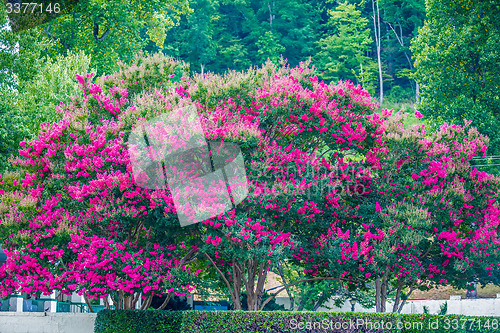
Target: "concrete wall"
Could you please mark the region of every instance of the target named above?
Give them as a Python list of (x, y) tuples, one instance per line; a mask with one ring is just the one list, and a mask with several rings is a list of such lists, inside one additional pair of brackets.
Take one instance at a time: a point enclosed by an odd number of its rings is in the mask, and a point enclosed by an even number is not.
[[(11, 312), (0, 312), (0, 333), (93, 333), (96, 313), (61, 313)], [(435, 314), (439, 312), (440, 307), (444, 302), (448, 302), (448, 314), (456, 314), (480, 316), (500, 316), (500, 297), (488, 299), (464, 299), (436, 300), (419, 300), (409, 301), (404, 307), (402, 313), (423, 313), (423, 306), (428, 306), (430, 314)], [(347, 302), (340, 308), (336, 308), (330, 301), (331, 310), (324, 308), (319, 308), (318, 311), (324, 311), (347, 312), (351, 311), (351, 304)], [(288, 297), (277, 297), (276, 303), (285, 305), (285, 308), (289, 308), (290, 304)], [(355, 312), (374, 312), (374, 309), (366, 309), (357, 304), (355, 304)], [(387, 303), (387, 309), (392, 310), (391, 304)]]
[(0, 333), (93, 333), (96, 313), (43, 313), (27, 312), (23, 313), (9, 312), (0, 312)]
[(414, 314), (423, 313), (423, 306), (427, 306), (429, 310), (429, 313), (434, 314), (439, 313), (440, 306), (446, 302), (447, 302), (447, 314), (458, 314), (474, 316), (500, 316), (500, 298), (491, 298), (487, 299), (461, 299), (457, 300), (453, 299), (447, 300), (427, 300), (409, 301), (403, 308), (402, 313), (409, 313)]
[[(430, 314), (435, 314), (439, 313), (441, 305), (447, 302), (447, 314), (455, 314), (475, 316), (500, 316), (500, 297), (484, 299), (458, 299), (454, 296), (450, 296), (450, 300), (418, 300), (408, 301), (403, 308), (401, 313), (410, 314), (422, 314), (424, 305), (428, 308)], [(332, 309), (321, 307), (317, 311), (351, 312), (351, 305), (347, 300), (341, 308), (336, 308), (332, 300), (326, 304)], [(288, 297), (277, 297), (276, 302), (285, 306), (286, 310), (290, 308), (290, 302)], [(369, 309), (363, 308), (360, 304), (355, 304), (355, 312), (375, 312), (375, 308)], [(388, 312), (392, 312), (392, 305), (389, 301), (386, 306)]]

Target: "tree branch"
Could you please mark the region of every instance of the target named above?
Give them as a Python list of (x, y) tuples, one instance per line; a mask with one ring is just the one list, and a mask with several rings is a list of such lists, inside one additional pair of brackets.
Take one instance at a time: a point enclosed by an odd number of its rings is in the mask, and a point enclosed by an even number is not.
[(173, 292), (169, 292), (166, 298), (159, 308), (157, 309), (159, 310), (163, 310), (167, 305), (172, 296)]
[(84, 291), (83, 295), (85, 302), (86, 303), (88, 307), (90, 312), (93, 313), (94, 311), (91, 304), (87, 298), (85, 293)]
[(234, 293), (231, 287), (231, 285), (223, 273), (218, 267), (212, 259), (207, 253), (204, 253), (207, 258), (211, 263), (217, 271), (222, 278), (228, 288), (229, 292), (230, 292), (232, 297), (235, 298)]
[(98, 43), (101, 43), (108, 35), (110, 31), (110, 29), (108, 26), (107, 29), (101, 36), (101, 37), (98, 36), (99, 30), (99, 26), (95, 21), (94, 24), (93, 33), (94, 37)]
[(259, 310), (262, 311), (264, 307), (282, 291), (288, 288), (300, 283), (309, 281), (326, 280), (335, 280), (338, 278), (328, 277), (318, 277), (314, 278), (308, 278), (296, 281), (287, 285), (280, 289), (264, 301), (261, 306)]

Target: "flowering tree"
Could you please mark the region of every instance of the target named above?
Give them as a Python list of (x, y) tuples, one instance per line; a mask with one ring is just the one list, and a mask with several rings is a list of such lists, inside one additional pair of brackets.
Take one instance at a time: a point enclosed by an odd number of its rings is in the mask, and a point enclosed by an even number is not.
[(62, 121), (51, 124), (44, 123), (37, 138), (29, 142), (21, 142), (20, 157), (13, 163), (18, 167), (18, 171), (3, 178), (1, 194), (2, 245), (9, 258), (2, 269), (9, 277), (2, 282), (4, 294), (14, 290), (32, 294), (51, 293), (54, 288), (68, 294), (74, 291), (83, 294), (91, 309), (89, 298), (104, 297), (106, 304), (108, 294), (118, 308), (134, 308), (141, 295), (143, 308), (148, 307), (153, 296), (167, 291), (180, 296), (192, 289), (187, 282), (192, 273), (184, 266), (197, 250), (174, 240), (176, 236), (159, 234), (153, 228), (158, 202), (153, 192), (138, 186), (131, 175), (127, 146), (124, 137), (126, 129), (119, 117), (129, 105), (127, 89), (115, 87), (104, 93), (99, 85), (91, 83), (92, 74), (78, 78), (84, 97), (68, 106), (61, 105), (58, 111), (64, 114)]
[[(342, 161), (348, 150), (355, 146), (359, 151), (368, 151), (380, 135), (376, 130), (379, 124), (370, 120), (367, 115), (372, 113), (375, 106), (367, 92), (349, 83), (328, 86), (317, 79), (306, 63), (297, 69), (278, 68), (269, 63), (261, 69), (244, 73), (229, 73), (223, 77), (212, 75), (196, 76), (191, 84), (188, 80), (169, 93), (159, 92), (142, 96), (138, 107), (128, 112), (127, 119), (135, 119), (141, 115), (150, 120), (162, 113), (157, 110), (166, 110), (192, 103), (198, 108), (206, 140), (219, 140), (238, 144), (244, 154), (249, 195), (232, 210), (187, 228), (200, 249), (200, 254), (217, 273), (224, 286), (229, 292), (236, 309), (241, 308), (240, 299), (242, 287), (246, 290), (248, 308), (254, 310), (261, 309), (264, 284), (268, 270), (279, 262), (290, 257), (300, 240), (296, 237), (301, 223), (327, 223), (328, 216), (314, 216), (320, 206), (324, 206), (335, 200), (333, 188), (331, 195), (319, 190), (319, 182), (341, 182), (333, 174), (329, 177), (328, 167), (333, 170), (337, 161)], [(170, 140), (161, 141), (168, 146), (184, 147), (186, 142), (192, 140), (192, 136), (186, 136), (179, 125), (175, 131), (166, 128), (162, 119), (162, 129)], [(205, 208), (215, 201), (206, 199), (211, 195), (197, 188), (197, 195), (209, 203)], [(160, 219), (174, 219), (179, 212), (177, 207)], [(178, 139), (180, 132), (184, 138), (182, 142), (170, 142)], [(164, 178), (172, 177), (172, 170), (168, 169)], [(168, 194), (164, 202), (171, 202)], [(154, 140), (162, 134), (157, 131)], [(157, 122), (151, 128), (158, 128)]]
[[(325, 171), (342, 162), (345, 154), (353, 147), (367, 152), (380, 135), (377, 126), (368, 116), (376, 108), (367, 92), (347, 82), (330, 86), (318, 81), (306, 63), (297, 68), (277, 67), (269, 63), (262, 68), (242, 74), (230, 73), (226, 76), (198, 76), (191, 82), (184, 78), (171, 86), (166, 79), (158, 89), (129, 97), (126, 85), (137, 85), (137, 67), (124, 74), (103, 78), (94, 84), (91, 75), (78, 78), (84, 95), (82, 100), (60, 108), (64, 115), (63, 121), (51, 125), (45, 124), (38, 138), (30, 142), (21, 142), (18, 179), (3, 196), (18, 199), (4, 199), (4, 237), (10, 259), (5, 268), (14, 278), (10, 282), (11, 288), (31, 292), (47, 292), (52, 289), (82, 292), (91, 297), (110, 295), (125, 308), (132, 307), (140, 295), (150, 295), (179, 286), (188, 289), (173, 278), (190, 272), (185, 266), (195, 255), (212, 265), (229, 291), (236, 309), (241, 308), (240, 299), (242, 287), (246, 290), (248, 309), (259, 310), (267, 271), (279, 261), (289, 257), (300, 242), (295, 236), (303, 223), (327, 224), (328, 217), (317, 215), (318, 207), (330, 205), (337, 198), (311, 189), (320, 182), (335, 182)], [(231, 210), (201, 222), (194, 219), (196, 211), (207, 207), (176, 206), (172, 188), (168, 190), (140, 186), (149, 181), (147, 174), (135, 175), (126, 143), (135, 129), (146, 121), (189, 105), (194, 105), (200, 117), (206, 139), (238, 144), (244, 155), (249, 193), (247, 198)], [(175, 136), (167, 130), (172, 143), (181, 146), (193, 138)], [(170, 168), (164, 172), (168, 177), (189, 176), (183, 170)], [(43, 268), (45, 283), (33, 285), (28, 282)], [(196, 223), (183, 228), (179, 224), (179, 213)], [(195, 193), (210, 204), (214, 194), (206, 191)], [(34, 267), (23, 265), (28, 255)], [(173, 246), (185, 241), (186, 250)], [(164, 66), (162, 76), (174, 67)]]
[[(372, 280), (375, 284), (377, 311), (385, 312), (387, 296), (393, 292), (395, 296), (393, 311), (401, 311), (404, 301), (415, 288), (449, 284), (462, 287), (475, 276), (490, 275), (493, 270), (498, 270), (498, 263), (500, 211), (497, 199), (500, 192), (500, 180), (476, 169), (470, 165), (471, 159), (486, 152), (488, 140), (467, 124), (463, 126), (443, 124), (438, 132), (427, 134), (423, 125), (405, 128), (402, 114), (391, 115), (391, 111), (384, 111), (384, 129), (383, 142), (376, 154), (380, 162), (370, 168), (370, 177), (362, 179), (363, 191), (342, 194), (336, 217), (329, 227), (315, 236), (312, 246), (300, 249), (294, 258), (310, 266), (305, 271), (314, 276), (338, 276), (354, 287)], [(362, 160), (359, 165), (366, 167)]]
[[(307, 225), (316, 228), (327, 227), (332, 217), (321, 210), (335, 204), (337, 187), (350, 163), (345, 162), (345, 156), (359, 156), (370, 153), (375, 141), (380, 140), (379, 123), (372, 121), (370, 117), (376, 106), (366, 91), (347, 82), (329, 85), (319, 82), (311, 69), (304, 64), (296, 69), (265, 67), (266, 72), (248, 73), (248, 77), (232, 77), (230, 73), (225, 77), (207, 76), (188, 89), (188, 93), (202, 105), (216, 108), (223, 96), (223, 108), (241, 110), (243, 119), (252, 119), (257, 136), (256, 147), (248, 151), (246, 163), (250, 194), (235, 210), (222, 217), (222, 222), (214, 221), (205, 239), (204, 255), (216, 268), (237, 304), (238, 292), (243, 284), (246, 290), (249, 309), (258, 310), (264, 307), (262, 300), (264, 282), (269, 269), (283, 260), (288, 259), (301, 243), (302, 229)], [(235, 81), (251, 81), (255, 75), (259, 77), (258, 86), (244, 94), (232, 94), (229, 106), (225, 100), (228, 92), (235, 88)], [(203, 84), (205, 95), (198, 97), (196, 90)], [(291, 283), (295, 284), (309, 279), (301, 279)], [(238, 142), (243, 146), (249, 142)], [(333, 185), (327, 189), (326, 184)]]
[[(346, 81), (328, 85), (319, 81), (307, 62), (294, 69), (269, 63), (245, 73), (228, 72), (225, 76), (206, 74), (189, 79), (180, 75), (181, 64), (156, 55), (114, 75), (93, 80), (92, 75), (78, 76), (84, 98), (58, 108), (64, 114), (62, 122), (44, 125), (37, 139), (21, 143), (20, 156), (15, 162), (19, 170), (2, 178), (1, 239), (9, 258), (1, 274), (7, 274), (2, 286), (5, 293), (15, 290), (37, 293), (58, 289), (64, 292), (78, 291), (89, 298), (110, 296), (120, 308), (133, 308), (140, 297), (144, 297), (143, 308), (148, 307), (154, 294), (181, 294), (192, 289), (192, 279), (216, 272), (221, 285), (228, 291), (235, 309), (241, 309), (241, 292), (246, 290), (248, 310), (260, 310), (272, 299), (262, 300), (267, 272), (281, 261), (294, 258), (308, 276), (287, 284), (286, 289), (303, 282), (324, 279), (344, 280), (354, 285), (375, 280), (378, 310), (382, 311), (392, 285), (400, 299), (405, 287), (428, 281), (444, 283), (456, 273), (472, 274), (493, 268), (491, 259), (496, 256), (498, 215), (498, 180), (471, 168), (467, 161), (486, 150), (487, 140), (472, 129), (448, 125), (429, 137), (422, 128), (405, 129), (399, 116), (385, 110), (379, 115), (377, 105), (365, 90)], [(235, 159), (240, 150), (244, 160), (244, 176), (236, 169), (225, 180), (207, 177)], [(203, 272), (192, 272), (195, 260), (207, 265)]]

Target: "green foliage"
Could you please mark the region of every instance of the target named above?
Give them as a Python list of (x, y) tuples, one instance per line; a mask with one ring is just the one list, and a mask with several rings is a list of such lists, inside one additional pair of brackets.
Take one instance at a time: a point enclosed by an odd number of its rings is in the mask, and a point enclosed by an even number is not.
[(448, 303), (446, 302), (444, 303), (440, 306), (439, 316), (440, 315), (446, 315), (448, 310)]
[(108, 75), (98, 78), (98, 82), (103, 84), (104, 89), (108, 89), (114, 86), (126, 88), (130, 99), (140, 93), (152, 92), (155, 88), (166, 87), (166, 84), (170, 81), (178, 82), (184, 75), (188, 75), (189, 70), (189, 66), (184, 63), (167, 56), (162, 53), (158, 53), (150, 55), (146, 55), (143, 53), (138, 53), (135, 57), (131, 65), (121, 62), (118, 63), (119, 70), (111, 75)]
[[(406, 90), (413, 91), (411, 95), (413, 100), (415, 96), (415, 82), (409, 77), (414, 70), (411, 58), (410, 43), (411, 39), (417, 35), (418, 29), (423, 25), (425, 16), (425, 0), (406, 1), (396, 0), (379, 0), (381, 13), (384, 26), (382, 29), (382, 44), (383, 50), (382, 55), (382, 59), (386, 69), (385, 73), (391, 77), (391, 81), (385, 82), (384, 86), (387, 86), (392, 91), (396, 86), (400, 86)], [(404, 99), (408, 98), (405, 95)]]
[[(153, 333), (158, 332), (171, 333), (175, 332), (208, 333), (260, 332), (287, 333), (295, 332), (300, 333), (321, 333), (338, 332), (342, 333), (353, 332), (390, 332), (395, 331), (407, 333), (429, 333), (434, 332), (447, 333), (498, 332), (498, 317), (471, 317), (452, 315), (412, 315), (365, 313), (304, 312), (284, 312), (280, 311), (264, 312), (224, 311), (220, 312), (202, 311), (145, 311), (123, 310), (116, 311), (104, 310), (98, 313), (95, 323), (95, 333), (140, 333), (144, 332)], [(380, 329), (390, 325), (391, 329)]]
[(500, 16), (500, 3), (496, 1), (448, 0), (428, 0), (426, 3), (428, 20), (412, 43), (412, 50), (415, 55), (415, 66), (417, 70), (413, 77), (420, 83), (422, 100), (418, 108), (426, 116), (431, 117), (437, 121), (459, 122), (463, 119), (470, 119), (480, 132), (490, 137), (489, 154), (500, 154), (500, 138), (497, 131), (500, 126), (500, 48), (500, 26), (497, 21)]
[(9, 167), (8, 158), (12, 155), (17, 153), (18, 144), (23, 138), (27, 132), (25, 127), (23, 124), (23, 119), (19, 114), (15, 112), (15, 98), (16, 96), (14, 92), (4, 91), (0, 90), (0, 169), (0, 174)]
[[(4, 29), (0, 31), (0, 89), (18, 90), (22, 91), (25, 83), (33, 79), (44, 65), (42, 60), (54, 43), (45, 37), (41, 29), (35, 28), (19, 33), (14, 33), (8, 29)], [(3, 17), (0, 21), (2, 25), (6, 23), (6, 17)]]
[(66, 56), (58, 55), (53, 59), (47, 56), (40, 61), (41, 65), (39, 70), (32, 79), (24, 83), (24, 89), (18, 94), (17, 98), (16, 107), (20, 115), (24, 120), (23, 124), (27, 127), (30, 137), (38, 134), (40, 124), (47, 122), (51, 123), (59, 120), (61, 116), (56, 109), (61, 103), (66, 104), (70, 103), (72, 97), (77, 97), (82, 93), (75, 78), (77, 74), (84, 74), (92, 70), (89, 69), (91, 59), (81, 51), (77, 53), (69, 51)]
[(67, 50), (78, 51), (83, 51), (92, 57), (91, 66), (97, 69), (99, 75), (105, 73), (109, 74), (118, 69), (116, 65), (118, 61), (132, 62), (134, 55), (138, 52), (150, 41), (161, 48), (165, 40), (166, 32), (178, 22), (181, 15), (191, 11), (186, 0), (174, 0), (170, 1), (150, 0), (129, 1), (119, 0), (104, 1), (100, 0), (91, 0), (87, 1), (81, 1), (68, 13), (44, 25), (44, 33), (56, 42), (54, 53), (66, 54)]
[(408, 88), (404, 88), (398, 85), (392, 87), (388, 96), (387, 97), (390, 101), (391, 102), (396, 102), (411, 101), (413, 96), (412, 92)]
[[(199, 69), (203, 72), (206, 65), (216, 60), (216, 55), (218, 44), (214, 37), (214, 32), (219, 18), (217, 11), (219, 5), (218, 1), (210, 0), (191, 0), (188, 5), (195, 10), (181, 20), (177, 28), (172, 29), (169, 33), (170, 37), (161, 47), (156, 47), (150, 43), (149, 48), (152, 51), (162, 50), (171, 56), (178, 57), (182, 55), (182, 59), (189, 62), (193, 69)], [(230, 59), (229, 63), (234, 60)]]
[[(222, 73), (228, 69), (233, 70), (246, 70), (252, 65), (260, 65), (269, 58), (276, 63), (282, 54), (293, 67), (316, 53), (316, 42), (319, 35), (318, 31), (321, 27), (323, 7), (315, 2), (307, 2), (296, 0), (272, 1), (255, 0), (245, 1), (190, 0), (188, 5), (194, 10), (193, 14), (181, 19), (179, 25), (171, 29), (166, 37), (163, 49), (166, 54), (190, 62), (193, 69)], [(156, 51), (160, 50), (154, 44), (148, 43), (147, 51)]]
[[(371, 308), (375, 305), (373, 301), (374, 297), (372, 290), (367, 289), (362, 291), (360, 288), (353, 290), (349, 290), (347, 285), (335, 280), (318, 280), (314, 281), (308, 281), (289, 288), (289, 292), (293, 299), (293, 310), (300, 311), (316, 311), (320, 308), (332, 309), (327, 304), (333, 299), (335, 307), (341, 307), (346, 302), (353, 299), (359, 304), (366, 308)], [(282, 280), (285, 279), (284, 284), (304, 278), (303, 270), (293, 262), (286, 262), (281, 264)]]
[(259, 61), (263, 63), (268, 59), (272, 61), (273, 63), (277, 63), (278, 60), (285, 49), (279, 42), (278, 38), (271, 32), (267, 31), (264, 35), (259, 38), (257, 42), (258, 49)]
[[(19, 110), (19, 104), (22, 99), (21, 97), (26, 89), (26, 85), (34, 79), (44, 65), (42, 59), (52, 44), (48, 39), (44, 38), (41, 29), (33, 29), (17, 34), (6, 28), (0, 30), (0, 144), (0, 173), (11, 166), (7, 161), (10, 156), (17, 154), (18, 144), (25, 136), (29, 136), (29, 122), (32, 116), (23, 114)], [(6, 24), (7, 18), (3, 10), (0, 14), (0, 26)], [(39, 91), (38, 94), (43, 94), (43, 91)]]
[(357, 10), (355, 5), (345, 2), (329, 12), (328, 26), (330, 30), (318, 43), (321, 49), (315, 57), (322, 79), (336, 81), (341, 79), (362, 82), (365, 86), (369, 86), (374, 76), (369, 74), (374, 68), (369, 58), (364, 55), (369, 50), (370, 45), (373, 41), (370, 36), (370, 30), (367, 26), (369, 21), (361, 15), (361, 11)]

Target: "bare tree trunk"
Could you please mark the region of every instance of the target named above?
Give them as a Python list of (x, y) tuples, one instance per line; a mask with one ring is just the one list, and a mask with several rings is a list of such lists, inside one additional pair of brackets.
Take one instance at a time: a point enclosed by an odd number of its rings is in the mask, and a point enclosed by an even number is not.
[(317, 311), (317, 310), (320, 306), (323, 301), (325, 301), (326, 297), (326, 295), (325, 291), (323, 291), (318, 300), (314, 306), (312, 310), (313, 311)]
[(247, 281), (246, 279), (245, 284), (247, 299), (247, 306), (249, 311), (253, 310), (255, 306), (255, 299), (254, 295), (255, 285), (255, 277), (257, 269), (258, 262), (256, 262), (252, 259), (250, 259), (248, 263), (248, 268)]
[[(231, 296), (231, 298), (233, 302), (234, 310), (241, 310), (241, 278), (238, 282), (236, 278), (237, 277), (233, 277), (233, 286), (232, 288), (230, 283), (223, 273), (211, 257), (206, 253), (205, 252), (205, 257), (207, 258), (217, 271), (226, 285)], [(235, 265), (236, 264), (233, 264), (233, 272), (237, 270), (234, 269)], [(239, 284), (239, 288), (238, 290), (238, 286)]]
[(124, 309), (124, 292), (123, 290), (119, 290), (118, 293), (118, 304), (114, 305), (116, 306), (116, 309)]
[(135, 296), (132, 297), (132, 308), (135, 309), (136, 307), (136, 305), (138, 301), (141, 294), (139, 291)]
[(164, 301), (158, 309), (159, 310), (164, 310), (167, 305), (173, 294), (173, 292), (169, 292), (165, 300)]
[(381, 312), (386, 312), (387, 291), (387, 282), (388, 284), (387, 274), (384, 274), (382, 281), (381, 288)]
[(379, 277), (378, 276), (375, 280), (375, 285), (376, 293), (375, 297), (376, 307), (376, 312), (382, 312), (381, 309), (381, 281)]
[(88, 307), (90, 312), (93, 313), (94, 311), (91, 304), (87, 298), (85, 293), (83, 293), (83, 295), (85, 302)]
[(235, 307), (235, 310), (240, 310), (242, 309), (241, 302), (241, 295), (242, 277), (243, 273), (244, 275), (244, 270), (242, 271), (238, 269), (237, 264), (234, 259), (233, 261), (232, 269), (233, 273), (233, 294), (234, 296), (233, 303)]
[[(274, 15), (273, 15), (271, 6), (269, 2), (267, 4), (269, 9), (270, 23), (270, 30), (272, 34), (273, 31), (273, 21)], [(275, 4), (275, 3), (273, 0), (273, 8)]]
[(384, 274), (383, 277), (378, 277), (375, 279), (376, 297), (376, 312), (385, 312), (386, 310), (387, 288), (387, 281), (388, 279), (387, 274)]
[(129, 295), (131, 296), (124, 296), (123, 299), (123, 309), (131, 309), (135, 308), (134, 299), (135, 298), (134, 295)]
[(109, 295), (111, 299), (112, 300), (115, 307), (115, 309), (119, 309), (119, 307), (118, 300), (114, 297), (113, 296), (111, 292)]
[(380, 106), (383, 102), (383, 91), (384, 93), (383, 84), (383, 76), (381, 62), (381, 42), (380, 25), (379, 0), (372, 0), (373, 19), (374, 25), (374, 30), (376, 46), (379, 72), (380, 97)]
[(399, 303), (401, 298), (401, 294), (403, 286), (400, 282), (397, 287), (396, 292), (395, 300), (392, 311), (393, 313), (396, 312), (399, 307)]
[[(269, 267), (269, 265), (263, 262), (258, 263), (251, 260), (248, 266), (248, 278), (245, 282), (246, 291), (247, 295), (247, 305), (249, 311), (255, 311), (259, 310), (261, 304), (265, 281)], [(255, 286), (255, 278), (257, 274), (257, 283)]]
[[(394, 27), (391, 23), (387, 23), (391, 29), (394, 33), (398, 42), (401, 46), (402, 47), (404, 47), (404, 42), (403, 38), (402, 27), (400, 23), (398, 21), (400, 33), (399, 36)], [(419, 85), (415, 80), (415, 91), (416, 101), (418, 104), (419, 100)], [(413, 68), (410, 57), (405, 50), (404, 54), (406, 58), (409, 65), (410, 69), (414, 69)]]
[(146, 310), (150, 307), (151, 303), (152, 303), (153, 295), (149, 295), (144, 301), (144, 302), (141, 306), (140, 310)]
[(300, 302), (299, 306), (297, 310), (298, 311), (303, 311), (304, 307), (305, 307), (306, 297), (304, 296), (302, 296)]
[(105, 309), (110, 309), (110, 305), (108, 300), (108, 296), (107, 295), (104, 299), (104, 303)]
[(254, 308), (254, 312), (255, 311), (259, 310), (262, 300), (263, 293), (265, 281), (267, 277), (267, 273), (269, 269), (269, 264), (260, 263), (259, 272), (257, 285), (256, 292), (256, 300)]
[(409, 292), (406, 296), (406, 297), (401, 303), (397, 311), (399, 313), (401, 313), (402, 310), (406, 302), (406, 301), (408, 298), (412, 293), (415, 289), (416, 288), (412, 286), (411, 288), (410, 286), (410, 290)]

